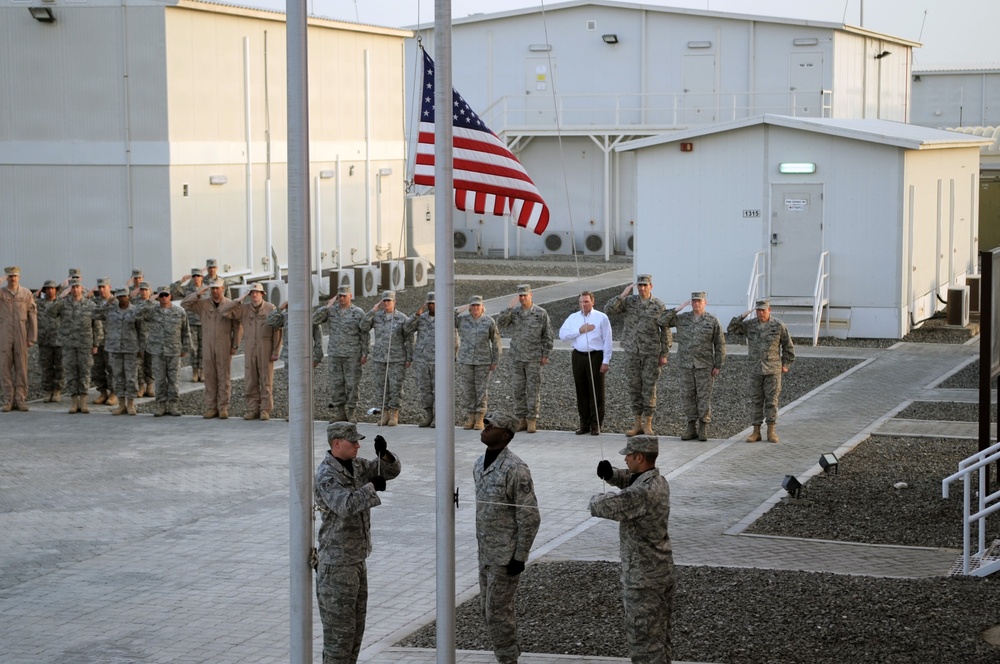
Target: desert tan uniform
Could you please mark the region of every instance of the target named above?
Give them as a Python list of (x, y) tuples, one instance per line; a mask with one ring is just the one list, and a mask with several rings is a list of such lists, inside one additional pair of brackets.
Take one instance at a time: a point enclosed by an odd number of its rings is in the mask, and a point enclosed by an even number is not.
[(4, 285), (0, 290), (0, 388), (2, 388), (4, 404), (26, 404), (28, 380), (28, 345), (36, 343), (38, 330), (37, 317), (37, 308), (31, 291), (18, 285), (14, 292)]
[(201, 326), (201, 351), (203, 375), (205, 384), (204, 403), (205, 410), (221, 410), (228, 409), (231, 395), (231, 364), (232, 352), (238, 348), (242, 339), (243, 329), (240, 321), (223, 315), (222, 308), (232, 300), (223, 296), (218, 305), (210, 298), (199, 298), (197, 291), (193, 291), (183, 298), (181, 305), (185, 310), (196, 314)]
[(248, 412), (254, 413), (269, 412), (273, 409), (273, 362), (270, 358), (279, 356), (282, 343), (282, 330), (273, 328), (267, 321), (268, 315), (277, 308), (272, 304), (265, 301), (256, 309), (251, 303), (233, 299), (220, 307), (219, 314), (242, 323), (243, 329), (245, 373), (245, 401)]

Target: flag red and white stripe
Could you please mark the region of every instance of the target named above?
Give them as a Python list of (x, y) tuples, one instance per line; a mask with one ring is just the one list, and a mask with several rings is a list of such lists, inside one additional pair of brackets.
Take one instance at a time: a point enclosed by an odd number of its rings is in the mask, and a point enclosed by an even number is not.
[[(536, 187), (521, 164), (500, 139), (491, 131), (458, 93), (453, 89), (453, 171), (456, 207), (461, 210), (498, 216), (510, 215), (518, 225), (541, 235), (548, 224), (549, 211)], [(424, 50), (424, 65), (420, 125), (414, 176), (414, 183), (432, 187), (435, 181), (434, 164), (435, 123), (434, 62)]]

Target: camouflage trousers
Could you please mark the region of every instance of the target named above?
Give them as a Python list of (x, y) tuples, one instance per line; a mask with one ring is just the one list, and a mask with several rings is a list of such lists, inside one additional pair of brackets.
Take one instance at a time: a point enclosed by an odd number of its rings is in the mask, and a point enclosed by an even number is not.
[(316, 577), (316, 587), (317, 601), (324, 634), (322, 664), (353, 664), (357, 662), (365, 629), (368, 591), (366, 563), (363, 561), (347, 565), (319, 564)]
[(403, 392), (403, 383), (405, 376), (405, 362), (374, 362), (373, 373), (373, 378), (375, 382), (375, 393), (381, 396), (379, 407), (389, 409), (400, 409)]
[(98, 351), (93, 357), (93, 361), (91, 371), (91, 381), (95, 388), (102, 391), (106, 390), (113, 391), (113, 377), (109, 358), (104, 346), (99, 346)]
[(433, 361), (428, 362), (422, 361), (414, 364), (415, 377), (418, 391), (421, 408), (425, 409), (433, 409), (435, 405), (435, 365)]
[(662, 370), (659, 364), (659, 357), (655, 355), (632, 353), (626, 353), (625, 368), (625, 373), (633, 416), (653, 416), (656, 405), (656, 386)]
[(487, 408), (488, 390), (489, 381), (492, 375), (489, 365), (457, 364), (458, 386), (461, 397), (461, 414), (485, 413)]
[(90, 379), (94, 358), (91, 347), (78, 348), (74, 347), (62, 347), (62, 360), (65, 377), (66, 389), (71, 396), (79, 396), (88, 394), (90, 384)]
[(518, 418), (537, 419), (540, 407), (540, 390), (542, 379), (542, 366), (539, 361), (528, 362), (514, 361), (512, 369), (513, 374), (512, 383), (512, 391), (514, 399), (514, 415)]
[(189, 320), (189, 327), (191, 340), (191, 344), (193, 349), (189, 356), (190, 362), (190, 366), (193, 368), (201, 369), (203, 365), (202, 332), (202, 325), (191, 325)]
[(515, 605), (515, 597), (521, 575), (508, 577), (505, 565), (492, 565), (479, 563), (480, 607), (486, 627), (497, 661), (501, 664), (509, 664), (516, 663), (521, 651), (518, 646)]
[(674, 568), (672, 561), (669, 565), (669, 573), (658, 579), (647, 579), (635, 585), (626, 582), (623, 588), (627, 647), (631, 660), (634, 664), (670, 664), (672, 655), (671, 638), (672, 620), (675, 586)]
[(147, 352), (143, 352), (141, 357), (137, 363), (137, 383), (150, 383), (154, 381), (152, 354)]
[(362, 366), (360, 362), (360, 357), (336, 357), (331, 355), (326, 358), (328, 363), (328, 375), (330, 394), (330, 403), (334, 408), (345, 407), (349, 409), (357, 408), (359, 385), (362, 373)]
[(120, 397), (135, 398), (137, 393), (136, 376), (138, 359), (135, 352), (121, 353), (109, 353), (113, 375), (114, 392)]
[(62, 362), (62, 348), (59, 346), (43, 345), (38, 345), (39, 361), (42, 377), (42, 387), (44, 391), (62, 390), (64, 386), (64, 370)]
[(155, 380), (155, 401), (160, 404), (178, 400), (179, 395), (178, 376), (180, 365), (180, 355), (153, 354), (153, 373)]
[(750, 393), (752, 424), (759, 425), (763, 422), (776, 423), (781, 384), (782, 373), (775, 374), (751, 375), (748, 388)]
[(715, 379), (712, 375), (712, 369), (685, 368), (680, 370), (680, 393), (683, 411), (687, 421), (700, 420), (709, 424), (711, 420), (711, 399)]

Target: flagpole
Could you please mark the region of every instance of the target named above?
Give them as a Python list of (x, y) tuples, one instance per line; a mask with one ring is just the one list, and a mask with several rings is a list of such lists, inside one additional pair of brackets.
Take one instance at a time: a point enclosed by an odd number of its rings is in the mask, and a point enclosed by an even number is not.
[(455, 509), (453, 497), (455, 489), (454, 428), (454, 303), (453, 192), (452, 59), (451, 0), (435, 0), (434, 57), (435, 65), (435, 220), (435, 296), (436, 302), (435, 347), (436, 489), (436, 651), (438, 664), (455, 664)]

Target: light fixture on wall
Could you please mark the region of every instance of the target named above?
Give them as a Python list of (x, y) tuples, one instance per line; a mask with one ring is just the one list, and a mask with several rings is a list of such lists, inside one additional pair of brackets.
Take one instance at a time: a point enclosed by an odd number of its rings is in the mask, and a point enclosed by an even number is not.
[(793, 40), (793, 46), (814, 46), (818, 44), (818, 38), (797, 38)]
[(220, 185), (227, 184), (228, 180), (227, 176), (223, 175), (211, 175), (208, 182), (212, 185)]
[(784, 174), (812, 174), (816, 172), (816, 163), (800, 162), (785, 162), (779, 164), (779, 173)]
[(47, 7), (28, 7), (29, 11), (32, 17), (37, 21), (43, 23), (55, 23), (55, 18), (51, 9)]
[(887, 56), (891, 55), (891, 52), (887, 50), (883, 50), (883, 51), (875, 55), (874, 57), (877, 61)]
[(330, 179), (335, 177), (335, 171), (331, 170), (321, 170), (319, 173), (319, 177), (322, 179)]
[(532, 52), (548, 52), (552, 50), (552, 46), (549, 44), (530, 44), (527, 49)]
[(615, 45), (619, 43), (618, 34), (610, 33), (608, 34), (603, 34), (602, 39), (605, 43), (611, 45)]
[(379, 168), (378, 175), (383, 176), (387, 176), (392, 174), (392, 169), (388, 167)]
[(690, 49), (706, 49), (712, 47), (712, 42), (707, 40), (703, 41), (691, 41), (687, 42), (687, 47)]

